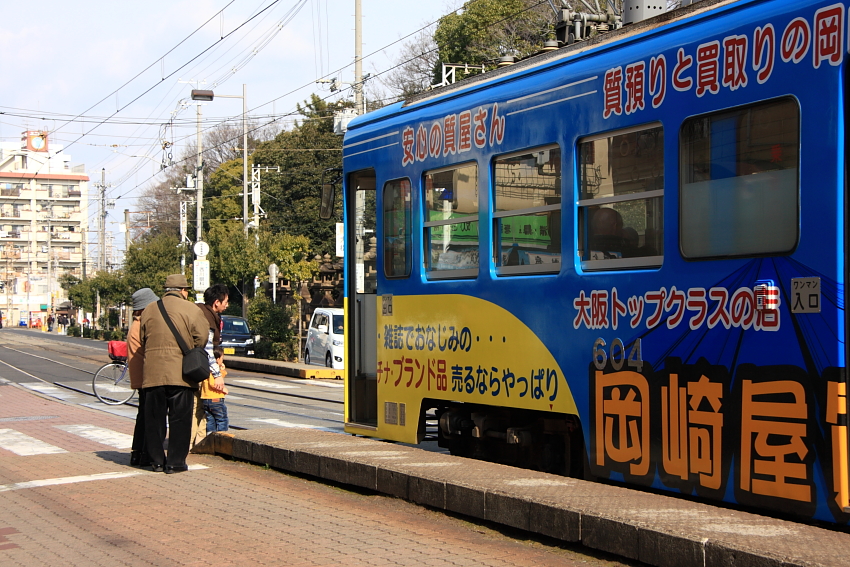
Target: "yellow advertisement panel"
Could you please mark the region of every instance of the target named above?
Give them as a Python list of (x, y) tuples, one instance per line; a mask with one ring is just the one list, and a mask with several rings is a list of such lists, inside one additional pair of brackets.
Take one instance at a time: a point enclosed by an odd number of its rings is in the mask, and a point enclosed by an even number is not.
[(424, 295), (420, 296), (377, 296), (378, 385), (378, 436), (406, 442), (416, 442), (417, 418), (422, 398), (428, 398), (577, 415), (575, 403), (564, 374), (550, 352), (528, 327), (506, 310), (485, 300), (463, 295)]

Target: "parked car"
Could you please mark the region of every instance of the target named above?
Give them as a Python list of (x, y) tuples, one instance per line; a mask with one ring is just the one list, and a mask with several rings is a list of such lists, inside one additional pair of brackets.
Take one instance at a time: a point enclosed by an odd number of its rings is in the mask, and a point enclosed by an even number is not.
[(313, 314), (308, 331), (304, 355), (305, 364), (317, 363), (321, 365), (322, 361), (326, 367), (337, 369), (343, 369), (344, 353), (344, 313), (342, 309), (326, 308), (317, 308)]
[(248, 356), (254, 356), (254, 338), (251, 334), (247, 321), (241, 317), (222, 315), (223, 328), (221, 332), (222, 346), (225, 355)]

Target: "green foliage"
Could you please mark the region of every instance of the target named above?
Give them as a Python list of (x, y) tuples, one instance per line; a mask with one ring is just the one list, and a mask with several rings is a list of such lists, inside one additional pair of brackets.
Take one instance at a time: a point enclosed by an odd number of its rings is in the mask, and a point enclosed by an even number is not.
[[(119, 271), (111, 272), (102, 271), (96, 273), (93, 277), (83, 280), (67, 275), (60, 278), (60, 285), (67, 291), (68, 295), (74, 306), (82, 308), (87, 311), (94, 311), (96, 307), (98, 291), (100, 295), (101, 305), (106, 307), (115, 306), (120, 303), (129, 301), (133, 291), (128, 285), (123, 273)], [(102, 325), (108, 324), (105, 320)]]
[(179, 237), (169, 233), (161, 233), (149, 238), (132, 243), (127, 252), (123, 269), (126, 276), (125, 286), (132, 292), (142, 288), (149, 287), (160, 296), (166, 277), (171, 274), (180, 273), (180, 259), (184, 249), (180, 244)]
[(210, 265), (214, 281), (219, 281), (231, 286), (238, 287), (258, 276), (264, 281), (268, 281), (268, 266), (272, 263), (278, 264), (280, 277), (289, 280), (300, 280), (309, 279), (318, 268), (317, 263), (310, 259), (309, 240), (304, 237), (261, 230), (257, 238), (253, 237), (245, 238), (242, 229), (241, 223), (229, 221), (212, 223), (207, 236), (211, 245)]
[(85, 338), (92, 338), (92, 328), (88, 327), (83, 327), (82, 330), (82, 337)]
[(67, 336), (79, 337), (82, 335), (81, 328), (78, 326), (68, 326), (66, 332)]
[(500, 56), (513, 55), (521, 58), (539, 51), (544, 41), (553, 36), (553, 13), (548, 3), (531, 0), (475, 0), (464, 3), (462, 10), (448, 15), (441, 19), (434, 36), (439, 52), (439, 60), (435, 68), (435, 83), (442, 80), (440, 63), (452, 63), (487, 64), (492, 69)]
[(294, 336), (291, 326), (292, 317), (289, 309), (284, 306), (273, 304), (266, 294), (262, 293), (257, 295), (249, 305), (247, 314), (249, 325), (255, 334), (261, 334), (265, 339), (275, 342), (286, 342), (292, 340)]
[[(262, 223), (271, 227), (271, 231), (307, 237), (311, 244), (311, 254), (333, 253), (335, 245), (335, 221), (324, 221), (318, 218), (322, 172), (329, 168), (339, 168), (342, 164), (342, 137), (333, 134), (333, 112), (351, 105), (348, 103), (330, 104), (311, 94), (311, 99), (298, 107), (299, 111), (306, 119), (291, 130), (282, 132), (273, 140), (260, 145), (252, 157), (254, 163), (266, 166), (280, 166), (280, 173), (262, 173), (263, 206), (268, 215), (268, 220)], [(337, 213), (341, 215), (341, 207), (337, 207)]]
[(296, 341), (289, 341), (285, 343), (269, 341), (270, 340), (262, 340), (255, 344), (255, 356), (258, 358), (274, 360), (289, 361), (296, 360), (298, 355)]

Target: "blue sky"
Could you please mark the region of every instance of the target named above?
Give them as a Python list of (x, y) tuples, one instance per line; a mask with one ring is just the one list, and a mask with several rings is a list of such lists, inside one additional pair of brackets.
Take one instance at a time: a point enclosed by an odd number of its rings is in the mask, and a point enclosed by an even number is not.
[[(312, 93), (331, 95), (327, 86), (314, 84), (317, 78), (336, 75), (343, 81), (353, 81), (354, 35), (354, 0), (149, 0), (145, 2), (68, 1), (46, 0), (37, 3), (8, 2), (3, 6), (4, 32), (0, 36), (0, 73), (6, 77), (0, 99), (0, 139), (17, 141), (25, 128), (51, 131), (51, 143), (65, 145), (74, 165), (83, 164), (94, 182), (104, 167), (112, 198), (120, 197), (109, 220), (123, 220), (123, 209), (134, 210), (139, 189), (154, 181), (162, 157), (161, 138), (174, 142), (173, 157), (179, 157), (183, 140), (195, 138), (195, 107), (179, 107), (193, 86), (178, 81), (207, 81), (200, 88), (214, 89), (217, 94), (241, 95), (243, 82), (247, 87), (249, 113), (257, 118), (288, 113)], [(389, 45), (460, 5), (461, 1), (362, 0), (364, 58), (364, 73), (384, 71), (396, 60), (401, 44)], [(204, 127), (242, 114), (241, 99), (217, 99), (203, 107)], [(174, 128), (162, 128), (174, 116)], [(110, 224), (109, 230), (118, 232), (118, 224)]]

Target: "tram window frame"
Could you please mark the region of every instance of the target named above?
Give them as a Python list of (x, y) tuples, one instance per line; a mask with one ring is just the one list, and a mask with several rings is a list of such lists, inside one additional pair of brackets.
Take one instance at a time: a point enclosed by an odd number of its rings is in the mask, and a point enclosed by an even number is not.
[[(471, 279), (477, 277), (480, 269), (480, 235), (479, 176), (479, 167), (477, 161), (468, 161), (426, 171), (422, 174), (422, 209), (424, 218), (422, 235), (423, 265), (426, 276), (430, 279)], [(434, 196), (428, 192), (433, 191), (434, 176), (447, 174), (473, 167), (474, 181), (467, 185), (473, 189), (472, 198), (465, 200), (474, 205), (474, 213), (461, 216), (431, 220), (431, 212), (441, 213), (431, 207)], [(458, 256), (462, 261), (464, 252), (474, 258), (474, 263), (465, 264), (457, 268), (433, 267), (431, 230), (441, 227), (450, 227), (462, 224), (475, 225), (478, 236), (474, 248), (467, 250), (461, 250)], [(463, 205), (456, 186), (458, 178), (452, 177), (451, 210)], [(450, 200), (443, 198), (444, 206)]]
[[(800, 234), (800, 179), (801, 109), (796, 97), (785, 96), (690, 117), (682, 123), (679, 140), (680, 168), (679, 191), (679, 245), (682, 256), (687, 260), (704, 260), (792, 254), (796, 248)], [(706, 149), (709, 157), (700, 171), (710, 179), (685, 182), (697, 175), (695, 154), (700, 151), (686, 129), (700, 122), (712, 133), (716, 122), (721, 145), (724, 137), (745, 132), (746, 139), (735, 139), (732, 154), (734, 174), (721, 177), (725, 173), (730, 173), (728, 147), (713, 146), (710, 137)], [(758, 140), (780, 137), (794, 132), (767, 132), (775, 124), (786, 125), (788, 118), (781, 115), (773, 122), (752, 119), (753, 110), (767, 111), (784, 104), (795, 111), (796, 135), (778, 144), (770, 142), (759, 144)], [(794, 156), (793, 167), (776, 167), (777, 160), (784, 152)], [(760, 144), (769, 161), (757, 159)], [(753, 138), (753, 126), (762, 128), (761, 137)], [(719, 159), (715, 160), (712, 151), (718, 149)], [(736, 125), (729, 129), (732, 119)], [(769, 235), (764, 227), (770, 227)]]
[[(563, 153), (559, 144), (542, 145), (496, 156), (492, 159), (491, 170), (493, 191), (491, 202), (493, 225), (493, 262), (499, 276), (554, 274), (560, 272), (563, 261), (563, 243), (561, 226), (563, 199)], [(508, 163), (518, 158), (527, 158), (523, 161), (535, 160), (537, 167), (541, 169), (539, 176), (544, 178), (554, 176), (556, 181), (548, 190), (552, 190), (552, 196), (536, 195), (535, 200), (547, 202), (557, 199), (556, 203), (517, 208), (504, 208), (500, 210), (500, 187), (509, 187), (501, 184), (497, 169), (500, 163)], [(535, 263), (528, 263), (533, 252), (521, 249), (515, 241), (513, 245), (517, 251), (516, 258), (510, 259), (513, 249), (508, 254), (508, 263), (503, 264), (505, 250), (503, 250), (503, 224), (507, 218), (545, 216), (549, 239), (548, 251), (552, 250), (554, 240), (557, 250), (557, 262), (536, 263), (542, 256), (536, 256)], [(549, 163), (553, 164), (554, 170), (551, 174), (542, 173), (542, 168)], [(516, 198), (502, 194), (505, 200)], [(546, 163), (540, 163), (540, 159), (545, 156)], [(535, 230), (528, 224), (531, 231)]]
[[(383, 221), (382, 231), (383, 235), (384, 275), (386, 279), (398, 279), (409, 278), (411, 271), (411, 258), (412, 252), (411, 243), (412, 185), (408, 177), (387, 181), (384, 185), (382, 197)], [(396, 195), (388, 195), (392, 190), (401, 194), (403, 206), (401, 209), (393, 207), (388, 210), (387, 205), (397, 205), (399, 201)], [(403, 272), (396, 273), (397, 262), (395, 261), (399, 255), (403, 257)], [(403, 216), (402, 226), (397, 226), (393, 223), (397, 218), (400, 212)], [(390, 234), (391, 229), (397, 232), (400, 228), (404, 234), (400, 237), (396, 234)]]
[[(577, 187), (578, 193), (576, 201), (578, 238), (577, 251), (582, 271), (590, 272), (612, 270), (640, 270), (661, 268), (664, 258), (664, 180), (665, 168), (664, 127), (660, 121), (609, 131), (580, 138), (576, 145)], [(660, 172), (653, 177), (637, 179), (637, 185), (651, 183), (653, 187), (630, 189), (618, 192), (614, 172), (611, 165), (610, 153), (616, 138), (626, 136), (634, 138), (641, 133), (652, 134), (653, 147), (660, 150), (660, 163), (650, 165), (651, 170)], [(587, 181), (584, 145), (609, 139), (608, 175), (611, 180), (611, 196), (594, 197)], [(591, 233), (593, 223), (592, 216), (600, 210), (614, 210), (616, 215), (608, 215), (612, 229), (618, 233), (612, 246), (620, 250), (595, 250), (594, 237)], [(632, 227), (638, 238), (637, 243), (627, 248), (624, 234), (623, 217), (616, 207), (626, 209), (634, 205), (640, 206), (641, 201), (644, 208), (643, 244), (641, 246), (641, 235)], [(635, 142), (635, 152), (640, 146), (640, 137)], [(636, 184), (635, 178), (628, 180), (632, 185)], [(621, 158), (630, 155), (621, 153)], [(608, 179), (600, 175), (599, 180)], [(594, 164), (596, 149), (594, 145)], [(640, 219), (632, 215), (633, 220)], [(646, 159), (641, 165), (645, 167)], [(652, 235), (647, 234), (651, 228)]]

